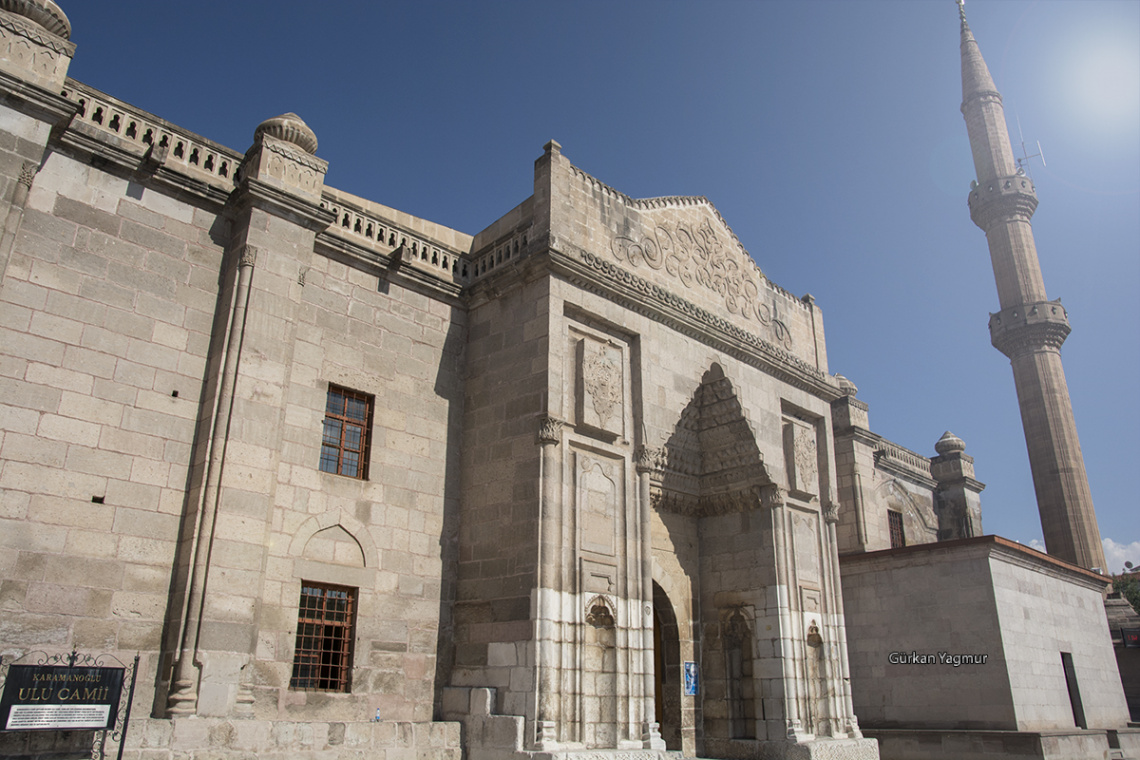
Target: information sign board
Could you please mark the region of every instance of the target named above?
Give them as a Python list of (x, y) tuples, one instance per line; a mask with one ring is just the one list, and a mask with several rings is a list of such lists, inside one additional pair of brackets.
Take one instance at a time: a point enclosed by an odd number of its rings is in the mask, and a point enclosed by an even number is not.
[(114, 728), (124, 679), (124, 668), (47, 666), (43, 665), (12, 665), (8, 672), (0, 702), (0, 730), (108, 730)]

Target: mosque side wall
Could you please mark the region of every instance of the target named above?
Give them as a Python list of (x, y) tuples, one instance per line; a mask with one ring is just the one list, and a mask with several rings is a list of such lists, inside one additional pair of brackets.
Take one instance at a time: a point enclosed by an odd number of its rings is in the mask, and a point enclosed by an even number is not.
[[(454, 303), (329, 256), (316, 255), (304, 279), (292, 362), (282, 402), (286, 423), (269, 534), (269, 560), (264, 576), (257, 662), (259, 690), (258, 712), (267, 719), (304, 715), (306, 719), (366, 720), (380, 712), (386, 720), (430, 722), (437, 688), (450, 661), (436, 659), (440, 638), (449, 639), (448, 595), (453, 593), (454, 532), (459, 501), (459, 435), (463, 408), (462, 377), (466, 325), (464, 312)], [(301, 581), (339, 584), (359, 590), (352, 695), (289, 690)], [(321, 427), (330, 385), (365, 394), (372, 399), (371, 456), (366, 480), (320, 471)]]
[(62, 152), (50, 152), (31, 189), (0, 294), (5, 389), (0, 396), (4, 426), (0, 482), (5, 494), (2, 559), (5, 601), (3, 643), (16, 647), (144, 652), (148, 679), (154, 679), (178, 534), (189, 480), (193, 441), (204, 385), (226, 225), (215, 214), (83, 163)]
[[(194, 440), (212, 421), (224, 318), (231, 295), (223, 253), (231, 238), (231, 223), (201, 203), (52, 149), (31, 186), (0, 290), (0, 417), (4, 422), (0, 446), (0, 553), (3, 645), (10, 648), (143, 653), (136, 709), (163, 711), (178, 627), (205, 452)], [(275, 395), (257, 400), (272, 407), (270, 419), (239, 397), (232, 432), (248, 439), (280, 424), (278, 462), (269, 472), (233, 447), (230, 470), (254, 478), (273, 509), (264, 537), (266, 564), (249, 571), (227, 568), (216, 582), (236, 584), (257, 601), (258, 634), (252, 680), (257, 718), (368, 719), (381, 710), (386, 720), (431, 722), (440, 684), (448, 677), (450, 643), (438, 661), (439, 640), (450, 641), (450, 600), (454, 587), (466, 318), (456, 299), (402, 284), (322, 248), (304, 272), (291, 271), (299, 309), (290, 334), (288, 375), (263, 386)], [(352, 695), (313, 694), (289, 689), (301, 580), (345, 585), (359, 590)], [(329, 384), (370, 395), (374, 406), (369, 476), (363, 481), (319, 471), (321, 430)], [(274, 330), (274, 302), (255, 293), (248, 318), (251, 329)], [(224, 531), (245, 530), (228, 516)], [(252, 379), (261, 370), (247, 362)]]

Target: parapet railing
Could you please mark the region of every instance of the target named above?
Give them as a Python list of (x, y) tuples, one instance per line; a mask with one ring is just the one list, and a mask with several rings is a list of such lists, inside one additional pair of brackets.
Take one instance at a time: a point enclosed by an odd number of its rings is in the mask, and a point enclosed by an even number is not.
[(464, 257), (464, 253), (441, 245), (377, 215), (349, 206), (331, 195), (322, 197), (321, 207), (332, 212), (335, 220), (325, 233), (358, 243), (367, 241), (368, 246), (389, 255), (402, 248), (401, 263), (408, 264), (461, 286), (471, 281), (471, 263)]
[(82, 83), (68, 79), (61, 95), (80, 106), (75, 118), (81, 122), (136, 146), (140, 154), (145, 154), (148, 150), (161, 149), (166, 153), (164, 163), (228, 192), (232, 191), (242, 154), (214, 143), (172, 125), (158, 117), (133, 107)]
[[(77, 81), (68, 79), (61, 95), (79, 106), (75, 120), (132, 145), (139, 156), (160, 149), (164, 154), (163, 165), (205, 182), (227, 193), (234, 189), (243, 154), (216, 144)], [(388, 254), (402, 247), (402, 263), (409, 263), (442, 279), (461, 285), (470, 282), (472, 267), (461, 251), (451, 250), (380, 217), (349, 206), (331, 196), (324, 196), (320, 206), (335, 213), (336, 220), (326, 232), (356, 242), (367, 240), (371, 247)]]
[(529, 221), (526, 226), (518, 228), (472, 254), (470, 258), (471, 264), (471, 282), (477, 281), (504, 264), (519, 258), (526, 249), (528, 242)]
[(890, 442), (883, 441), (875, 451), (876, 461), (887, 460), (896, 465), (920, 474), (933, 480), (930, 459)]

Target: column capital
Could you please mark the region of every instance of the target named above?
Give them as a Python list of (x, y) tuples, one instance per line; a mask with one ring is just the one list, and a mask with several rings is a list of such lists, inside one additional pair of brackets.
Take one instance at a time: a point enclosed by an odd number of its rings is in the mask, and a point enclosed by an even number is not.
[(830, 525), (838, 524), (839, 520), (839, 507), (834, 503), (829, 503), (823, 510), (823, 515), (826, 523)]
[(539, 425), (537, 433), (537, 440), (540, 445), (558, 445), (561, 441), (561, 434), (564, 422), (556, 418), (548, 416), (544, 416), (539, 419)]
[(659, 472), (663, 470), (666, 459), (666, 453), (664, 449), (659, 447), (651, 447), (642, 445), (635, 450), (634, 456), (635, 466), (638, 474)]
[(772, 484), (762, 487), (760, 495), (761, 506), (768, 508), (775, 508), (784, 506), (786, 502), (786, 495), (783, 489), (773, 483)]

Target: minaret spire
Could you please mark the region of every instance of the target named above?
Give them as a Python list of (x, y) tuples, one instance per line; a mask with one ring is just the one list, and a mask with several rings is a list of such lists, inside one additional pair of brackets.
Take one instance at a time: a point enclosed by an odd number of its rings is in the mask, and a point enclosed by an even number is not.
[(1001, 310), (990, 317), (991, 343), (1011, 361), (1047, 552), (1081, 567), (1105, 569), (1104, 556), (1059, 350), (1071, 329), (1060, 300), (1048, 301), (1030, 222), (1038, 203), (1033, 182), (1017, 168), (1006, 126), (1002, 101), (966, 19), (963, 0), (957, 0), (961, 22), (962, 110), (966, 123), (977, 177), (968, 198), (972, 220), (986, 233)]

